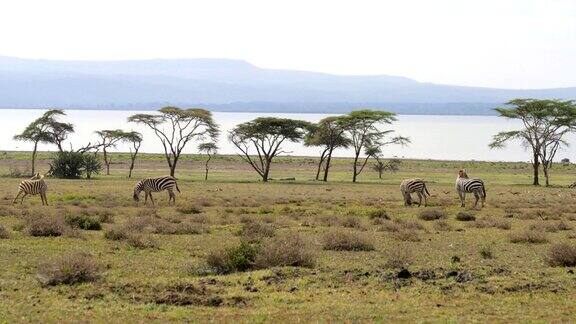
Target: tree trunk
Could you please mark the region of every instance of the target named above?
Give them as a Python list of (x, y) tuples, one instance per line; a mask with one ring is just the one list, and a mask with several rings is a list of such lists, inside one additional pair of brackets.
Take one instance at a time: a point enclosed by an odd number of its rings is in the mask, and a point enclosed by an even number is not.
[(326, 182), (327, 182), (328, 176), (331, 160), (331, 156), (333, 152), (333, 148), (332, 147), (328, 153), (328, 156), (326, 157), (326, 161), (325, 165), (323, 181)]
[(269, 178), (269, 174), (271, 165), (271, 159), (268, 158), (265, 160), (264, 171), (262, 176), (263, 182), (268, 182)]
[(550, 186), (549, 179), (549, 172), (548, 167), (546, 163), (544, 163), (542, 164), (543, 168), (543, 171), (545, 179), (545, 186), (548, 187)]
[(324, 150), (322, 153), (318, 164), (317, 171), (315, 179), (317, 182), (319, 179), (321, 167), (325, 159), (325, 157), (327, 150)]
[(208, 179), (209, 168), (209, 164), (211, 157), (212, 156), (208, 155), (208, 158), (205, 164), (205, 181), (209, 180)]
[(353, 168), (353, 181), (355, 184), (358, 175), (357, 170), (357, 164), (359, 156), (359, 154), (358, 152), (355, 156)]
[(34, 145), (34, 147), (32, 155), (31, 172), (33, 176), (35, 173), (35, 161), (37, 152), (37, 148), (38, 142), (35, 142)]
[(537, 153), (534, 153), (533, 158), (533, 185), (535, 186), (539, 186), (539, 167), (540, 163), (539, 162), (539, 158)]
[(106, 168), (106, 175), (110, 175), (109, 164), (110, 164), (108, 160), (106, 148), (104, 147), (103, 146), (103, 151), (104, 161)]
[(128, 178), (131, 178), (132, 172), (134, 168), (136, 156), (136, 154), (132, 155), (134, 156), (131, 156), (131, 165), (130, 165)]
[(170, 165), (170, 176), (175, 177), (175, 172), (178, 161), (178, 157), (176, 155)]

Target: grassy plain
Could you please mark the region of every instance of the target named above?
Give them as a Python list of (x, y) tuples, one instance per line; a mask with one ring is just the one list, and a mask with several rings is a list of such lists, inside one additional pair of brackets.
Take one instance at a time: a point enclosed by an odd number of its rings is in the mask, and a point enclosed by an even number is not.
[[(405, 321), (458, 322), (462, 321), (503, 322), (517, 321), (568, 322), (576, 320), (576, 275), (571, 267), (551, 267), (546, 260), (550, 246), (562, 242), (576, 243), (576, 190), (565, 187), (576, 180), (576, 167), (559, 165), (554, 167), (552, 181), (558, 188), (531, 187), (530, 166), (524, 163), (465, 162), (408, 160), (403, 162), (400, 173), (385, 174), (382, 181), (370, 169), (360, 176), (360, 183), (351, 184), (351, 160), (336, 159), (329, 183), (313, 181), (316, 159), (300, 157), (283, 157), (273, 166), (271, 183), (261, 183), (253, 172), (236, 157), (223, 156), (216, 159), (208, 182), (204, 182), (202, 158), (189, 155), (182, 160), (177, 176), (182, 193), (177, 196), (177, 206), (167, 206), (167, 193), (155, 194), (157, 207), (138, 205), (130, 199), (135, 180), (127, 179), (127, 155), (115, 153), (111, 176), (100, 175), (91, 180), (66, 180), (48, 179), (50, 207), (41, 206), (39, 197), (27, 197), (22, 205), (10, 206), (20, 178), (0, 177), (0, 224), (7, 230), (9, 238), (0, 240), (0, 322), (76, 321), (115, 322), (163, 322), (169, 320), (245, 322), (346, 321)], [(200, 271), (206, 268), (206, 258), (211, 252), (240, 244), (242, 228), (252, 223), (265, 224), (274, 230), (271, 238), (295, 231), (306, 241), (315, 261), (313, 267), (277, 267), (222, 275)], [(36, 278), (45, 261), (77, 251), (89, 253), (103, 270), (97, 281), (68, 285), (42, 286)], [(31, 216), (58, 219), (68, 215), (107, 216), (102, 230), (80, 231), (56, 237), (36, 237), (29, 235), (22, 223)], [(151, 247), (131, 245), (121, 240), (105, 239), (104, 233), (139, 219), (153, 219), (164, 224), (186, 224), (196, 229), (174, 234), (144, 226), (136, 229), (154, 242)], [(483, 178), (487, 185), (487, 205), (482, 211), (460, 208), (453, 184), (458, 168), (467, 168), (470, 176)], [(398, 189), (400, 179), (419, 176), (427, 180), (432, 195), (427, 208), (404, 207)], [(369, 243), (373, 248), (350, 251), (324, 249), (325, 240), (335, 231), (345, 231)], [(146, 154), (139, 160), (133, 178), (166, 174), (166, 168), (162, 156)], [(0, 175), (27, 166), (28, 153), (0, 152)], [(520, 243), (527, 232), (538, 234), (544, 241), (540, 243)], [(458, 221), (455, 216), (462, 211), (474, 215), (476, 221)], [(39, 170), (46, 171), (49, 153), (40, 153)], [(423, 210), (432, 210), (439, 220), (422, 220), (433, 216), (421, 215)], [(410, 272), (409, 278), (398, 278), (402, 266)], [(295, 181), (278, 180), (295, 177)]]

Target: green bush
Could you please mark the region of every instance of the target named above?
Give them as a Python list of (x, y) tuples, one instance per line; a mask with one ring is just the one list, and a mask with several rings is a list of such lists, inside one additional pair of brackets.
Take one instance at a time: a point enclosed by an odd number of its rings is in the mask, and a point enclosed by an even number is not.
[(368, 217), (371, 219), (384, 219), (389, 220), (390, 218), (386, 210), (382, 209), (374, 209), (376, 210), (372, 210), (368, 213)]
[(257, 250), (257, 248), (246, 242), (242, 242), (239, 246), (219, 251), (214, 252), (208, 255), (206, 260), (209, 267), (217, 274), (225, 274), (234, 272), (250, 270), (253, 266), (255, 261)]
[(79, 179), (84, 173), (88, 179), (93, 174), (98, 174), (102, 169), (102, 164), (93, 154), (87, 153), (62, 151), (64, 152), (58, 152), (55, 158), (50, 162), (50, 172), (55, 178), (70, 179)]
[(83, 215), (70, 215), (70, 214), (65, 216), (65, 222), (72, 227), (81, 229), (86, 230), (101, 230), (102, 228), (101, 222), (99, 220)]

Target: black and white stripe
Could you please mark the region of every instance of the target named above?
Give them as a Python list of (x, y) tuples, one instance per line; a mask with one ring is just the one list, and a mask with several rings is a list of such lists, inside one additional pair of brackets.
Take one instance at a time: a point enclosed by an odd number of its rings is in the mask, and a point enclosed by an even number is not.
[(467, 174), (465, 170), (460, 170), (457, 177), (456, 182), (456, 189), (458, 193), (461, 203), (461, 207), (465, 207), (465, 199), (466, 193), (473, 193), (475, 197), (475, 201), (474, 208), (476, 208), (479, 198), (481, 201), (481, 206), (484, 207), (486, 197), (486, 193), (485, 186), (483, 180), (479, 179), (470, 179)]
[(406, 179), (401, 183), (400, 188), (402, 194), (404, 199), (404, 205), (407, 206), (412, 204), (411, 193), (416, 193), (419, 198), (418, 206), (421, 206), (422, 198), (424, 199), (424, 206), (427, 206), (427, 196), (431, 196), (427, 189), (425, 182), (422, 179), (416, 178), (414, 179)]
[(14, 199), (12, 203), (13, 205), (21, 195), (21, 204), (23, 203), (23, 199), (28, 195), (41, 195), (42, 205), (49, 205), (46, 196), (46, 192), (48, 188), (43, 176), (38, 173), (33, 177), (29, 179), (21, 181), (19, 185), (19, 189), (18, 193)]
[(133, 197), (135, 201), (139, 201), (139, 196), (140, 192), (145, 191), (145, 204), (147, 203), (148, 195), (154, 205), (154, 202), (152, 195), (152, 192), (159, 192), (164, 190), (168, 191), (169, 195), (169, 202), (171, 201), (175, 203), (174, 187), (179, 193), (180, 191), (177, 184), (176, 179), (170, 176), (163, 176), (165, 177), (153, 178), (149, 178), (141, 180), (135, 185), (134, 189), (134, 193)]

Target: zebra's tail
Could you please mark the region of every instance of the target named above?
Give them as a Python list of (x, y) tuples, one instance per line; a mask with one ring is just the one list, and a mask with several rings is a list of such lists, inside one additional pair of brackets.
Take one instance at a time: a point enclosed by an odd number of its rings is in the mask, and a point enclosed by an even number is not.
[(482, 187), (484, 198), (485, 200), (486, 198), (486, 190), (484, 185), (483, 183)]
[(175, 182), (175, 187), (178, 192), (181, 193), (181, 192), (178, 186), (177, 182)]

